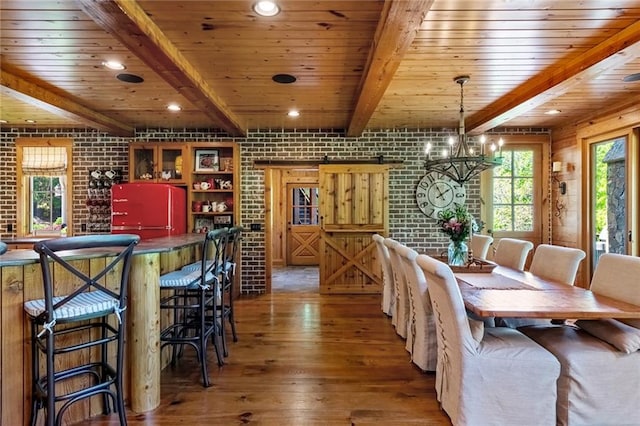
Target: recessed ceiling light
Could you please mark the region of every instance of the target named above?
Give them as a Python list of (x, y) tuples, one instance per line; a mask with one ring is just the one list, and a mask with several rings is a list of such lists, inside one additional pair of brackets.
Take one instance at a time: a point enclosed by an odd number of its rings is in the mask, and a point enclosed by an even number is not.
[(634, 73), (636, 74), (631, 74), (624, 77), (623, 80), (623, 81), (628, 82), (640, 81), (640, 73)]
[(182, 109), (180, 105), (176, 104), (169, 104), (167, 107), (168, 110), (173, 111), (181, 111)]
[(8, 121), (3, 119), (0, 119), (0, 123), (3, 124), (9, 123), (8, 122)]
[(561, 110), (556, 109), (553, 109), (546, 111), (545, 114), (550, 115), (555, 115), (561, 113)]
[(35, 124), (36, 122), (35, 120), (31, 119), (26, 119), (25, 122), (31, 124)]
[(282, 84), (288, 84), (293, 83), (297, 80), (295, 76), (288, 74), (277, 74), (273, 76), (272, 75), (272, 80), (275, 82)]
[(253, 5), (253, 9), (258, 15), (263, 16), (269, 17), (277, 15), (280, 11), (279, 6), (273, 1), (258, 1)]
[(291, 110), (286, 114), (290, 117), (298, 117), (300, 114), (301, 113), (297, 110)]
[(133, 74), (121, 73), (116, 76), (116, 78), (124, 82), (131, 83), (141, 83), (145, 80), (141, 77)]
[(114, 61), (105, 61), (101, 64), (105, 67), (114, 70), (123, 70), (127, 68), (122, 64), (122, 63)]

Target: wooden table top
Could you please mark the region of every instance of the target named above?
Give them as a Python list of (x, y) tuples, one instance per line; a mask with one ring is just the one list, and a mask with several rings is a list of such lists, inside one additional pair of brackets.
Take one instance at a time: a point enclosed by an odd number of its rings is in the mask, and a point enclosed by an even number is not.
[(467, 309), (482, 317), (507, 317), (563, 319), (640, 318), (640, 306), (602, 296), (585, 289), (544, 280), (529, 273), (498, 266), (490, 273), (455, 273)]

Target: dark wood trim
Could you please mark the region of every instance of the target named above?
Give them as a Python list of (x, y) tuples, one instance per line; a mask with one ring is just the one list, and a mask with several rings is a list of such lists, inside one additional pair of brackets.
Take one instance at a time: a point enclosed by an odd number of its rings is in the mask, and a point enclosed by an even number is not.
[(403, 160), (386, 160), (382, 155), (371, 159), (332, 159), (327, 156), (320, 160), (272, 160), (268, 159), (264, 160), (254, 160), (254, 168), (279, 167), (285, 167), (289, 168), (293, 167), (298, 168), (316, 168), (320, 165), (327, 164), (339, 164), (344, 165), (353, 164), (357, 165), (368, 164), (384, 164), (389, 165), (392, 167), (401, 167), (403, 164)]

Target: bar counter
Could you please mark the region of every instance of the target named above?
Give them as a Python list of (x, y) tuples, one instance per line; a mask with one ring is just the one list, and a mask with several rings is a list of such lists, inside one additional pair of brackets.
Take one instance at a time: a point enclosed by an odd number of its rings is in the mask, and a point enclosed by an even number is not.
[[(185, 234), (141, 241), (134, 251), (130, 274), (128, 312), (128, 332), (126, 344), (125, 398), (132, 411), (140, 413), (156, 408), (160, 402), (160, 374), (163, 363), (160, 351), (159, 336), (161, 324), (170, 319), (161, 317), (159, 306), (160, 293), (159, 286), (160, 275), (177, 269), (199, 258), (199, 246), (205, 236), (201, 234)], [(0, 257), (0, 363), (1, 367), (0, 376), (0, 424), (13, 425), (27, 424), (29, 419), (31, 395), (31, 383), (29, 337), (29, 323), (22, 308), (25, 301), (43, 297), (42, 280), (37, 253), (32, 250), (10, 250)], [(90, 249), (66, 252), (64, 257), (79, 262), (85, 262), (88, 270), (92, 263), (110, 257), (108, 252)], [(97, 415), (101, 412), (93, 405), (74, 413), (74, 421)]]

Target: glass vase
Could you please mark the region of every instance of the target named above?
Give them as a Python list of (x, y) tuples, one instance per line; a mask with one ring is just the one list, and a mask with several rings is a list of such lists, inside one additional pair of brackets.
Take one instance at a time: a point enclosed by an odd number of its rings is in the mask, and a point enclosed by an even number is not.
[(464, 266), (467, 260), (468, 248), (464, 241), (457, 241), (451, 240), (448, 247), (448, 264), (454, 266)]

